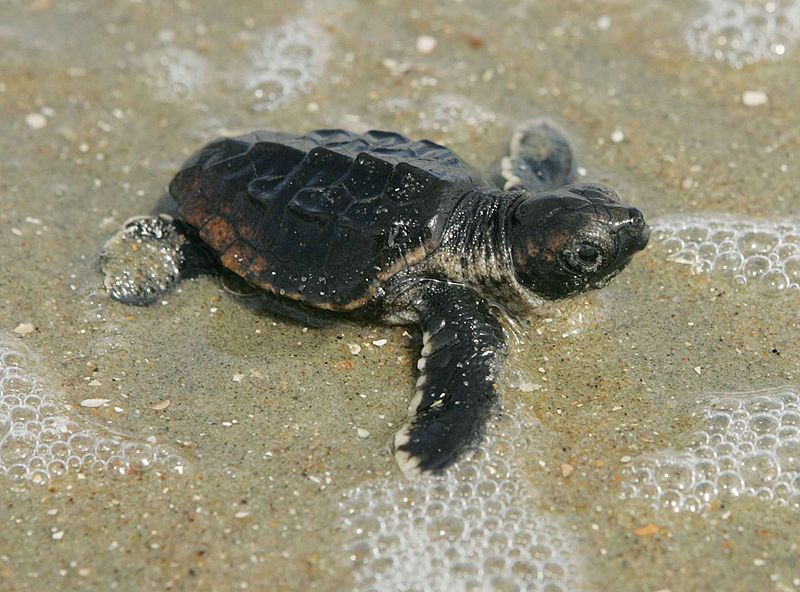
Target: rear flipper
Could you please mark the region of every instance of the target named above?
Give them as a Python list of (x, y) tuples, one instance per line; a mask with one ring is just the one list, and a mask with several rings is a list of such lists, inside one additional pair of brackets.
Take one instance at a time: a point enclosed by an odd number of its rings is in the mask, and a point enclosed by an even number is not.
[(558, 129), (545, 120), (539, 119), (520, 124), (514, 130), (509, 146), (509, 154), (501, 159), (500, 165), (492, 176), (492, 181), (503, 190), (509, 190), (519, 188), (535, 193), (559, 188), (574, 181), (574, 160), (572, 151), (566, 138)]
[(104, 285), (111, 298), (130, 305), (143, 306), (151, 304), (162, 298), (173, 289), (180, 278), (191, 278), (203, 273), (214, 273), (215, 263), (207, 249), (186, 225), (175, 221), (168, 215), (162, 214), (157, 216), (144, 216), (132, 218), (125, 222), (122, 229), (106, 243), (100, 255), (99, 266), (105, 276)]
[(424, 299), (415, 301), (414, 306), (420, 314), (424, 345), (418, 365), (420, 371), (416, 394), (409, 407), (410, 420), (394, 437), (394, 449), (397, 462), (404, 474), (410, 477), (423, 472), (440, 472), (453, 463), (469, 447), (479, 442), (497, 401), (495, 379), (506, 351), (504, 335), (499, 321), (492, 315), (487, 304), (472, 290), (462, 285), (435, 282), (425, 289)]

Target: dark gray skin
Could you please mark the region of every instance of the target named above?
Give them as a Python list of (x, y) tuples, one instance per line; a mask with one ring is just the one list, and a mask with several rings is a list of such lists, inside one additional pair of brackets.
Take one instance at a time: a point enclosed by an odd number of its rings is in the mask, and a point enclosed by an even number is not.
[[(562, 185), (573, 180), (573, 156), (563, 135), (544, 121), (519, 127), (494, 182), (507, 190), (488, 186), (450, 150), (429, 142), (412, 142), (396, 134), (376, 131), (360, 136), (339, 130), (324, 130), (301, 136), (264, 132), (213, 142), (188, 160), (169, 188), (179, 205), (179, 232), (155, 233), (181, 237), (177, 256), (207, 250), (220, 264), (278, 301), (329, 314), (394, 324), (417, 324), (424, 335), (417, 391), (409, 407), (409, 422), (396, 434), (393, 442), (397, 463), (406, 475), (442, 471), (479, 440), (497, 402), (496, 379), (507, 349), (502, 326), (490, 309), (496, 303), (514, 315), (534, 312), (545, 303), (604, 286), (647, 244), (649, 230), (640, 211), (622, 204), (613, 189), (597, 184)], [(113, 292), (111, 296), (131, 304), (142, 304), (159, 298), (165, 282), (143, 296), (137, 289)]]

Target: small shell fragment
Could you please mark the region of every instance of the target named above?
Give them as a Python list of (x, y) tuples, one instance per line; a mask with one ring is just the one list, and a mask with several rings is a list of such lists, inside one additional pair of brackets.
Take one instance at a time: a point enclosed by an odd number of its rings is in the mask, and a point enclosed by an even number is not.
[(43, 129), (47, 124), (47, 120), (45, 116), (39, 113), (30, 113), (25, 116), (25, 121), (28, 126), (32, 129), (37, 130)]
[(353, 343), (351, 343), (347, 345), (347, 347), (351, 354), (356, 355), (360, 353), (361, 351), (361, 346), (357, 344)]
[(661, 529), (657, 526), (653, 524), (649, 523), (645, 525), (634, 530), (633, 532), (636, 536), (641, 537), (646, 537), (651, 536), (658, 533)]
[(102, 398), (88, 398), (80, 401), (80, 406), (88, 408), (95, 408), (100, 407), (106, 403), (110, 402), (110, 399)]
[(151, 409), (158, 411), (161, 411), (166, 409), (171, 404), (171, 400), (164, 400), (152, 406)]
[(13, 332), (19, 335), (26, 335), (31, 333), (35, 330), (34, 326), (30, 323), (20, 323), (13, 330)]
[(416, 49), (418, 53), (423, 54), (431, 54), (435, 49), (437, 45), (437, 41), (434, 37), (427, 35), (422, 35), (417, 38), (416, 43)]
[(745, 90), (742, 95), (742, 103), (746, 106), (751, 107), (758, 106), (762, 106), (768, 103), (768, 95), (764, 91), (758, 90)]

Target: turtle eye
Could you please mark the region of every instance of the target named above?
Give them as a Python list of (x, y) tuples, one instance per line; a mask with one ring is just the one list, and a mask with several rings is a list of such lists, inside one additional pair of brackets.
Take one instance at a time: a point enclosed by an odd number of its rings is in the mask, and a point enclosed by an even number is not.
[(603, 252), (597, 244), (590, 242), (582, 242), (565, 250), (563, 254), (567, 265), (575, 272), (579, 274), (595, 273), (603, 264), (604, 257)]
[(600, 252), (594, 245), (587, 243), (583, 243), (578, 247), (577, 256), (581, 263), (589, 267), (595, 265), (600, 257)]

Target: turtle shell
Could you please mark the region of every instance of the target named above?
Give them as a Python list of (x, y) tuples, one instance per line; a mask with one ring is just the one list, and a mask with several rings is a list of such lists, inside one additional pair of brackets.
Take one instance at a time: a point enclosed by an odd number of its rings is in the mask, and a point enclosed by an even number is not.
[(383, 282), (403, 269), (421, 261), (439, 245), (446, 221), (459, 199), (479, 182), (477, 175), (449, 149), (429, 141), (412, 141), (394, 132), (372, 131), (360, 136), (343, 130), (318, 130), (302, 136), (263, 131), (211, 142), (188, 160), (170, 184), (170, 192), (179, 205), (178, 216), (197, 229), (201, 238), (219, 255), (223, 265), (260, 288), (315, 306), (333, 310), (353, 310), (372, 300)]

